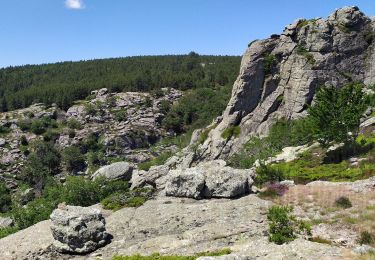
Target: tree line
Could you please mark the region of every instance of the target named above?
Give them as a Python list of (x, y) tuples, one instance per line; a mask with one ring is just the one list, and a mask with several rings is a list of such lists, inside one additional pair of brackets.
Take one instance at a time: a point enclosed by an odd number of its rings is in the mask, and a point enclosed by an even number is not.
[(106, 59), (72, 62), (64, 62), (51, 64), (29, 65), (0, 69), (0, 111), (7, 111), (26, 107), (34, 103), (44, 103), (48, 105), (55, 103), (61, 108), (65, 110), (71, 106), (75, 100), (83, 99), (89, 95), (92, 90), (107, 88), (112, 92), (133, 91), (139, 91), (144, 92), (162, 88), (173, 88), (184, 90), (206, 87), (212, 87), (221, 86), (233, 83), (238, 73), (240, 62), (240, 56), (205, 56), (192, 52), (187, 55), (145, 56)]

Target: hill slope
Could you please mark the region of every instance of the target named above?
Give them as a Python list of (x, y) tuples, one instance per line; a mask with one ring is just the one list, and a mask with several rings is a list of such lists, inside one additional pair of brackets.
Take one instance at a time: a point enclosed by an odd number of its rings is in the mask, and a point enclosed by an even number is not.
[(47, 105), (55, 103), (61, 108), (65, 110), (76, 100), (84, 98), (89, 95), (92, 90), (107, 88), (111, 92), (141, 91), (141, 92), (170, 87), (182, 90), (220, 85), (232, 84), (237, 75), (241, 57), (235, 56), (200, 56), (193, 52), (187, 55), (150, 56), (119, 58), (74, 62), (66, 62), (53, 64), (35, 65), (30, 65), (19, 67), (11, 67), (0, 70), (0, 111), (6, 111), (26, 107), (34, 103), (43, 103)]

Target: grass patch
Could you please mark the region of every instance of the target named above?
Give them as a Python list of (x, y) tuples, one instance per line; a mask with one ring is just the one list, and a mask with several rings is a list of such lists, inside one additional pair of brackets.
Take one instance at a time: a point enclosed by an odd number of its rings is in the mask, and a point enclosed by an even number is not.
[(101, 201), (101, 203), (105, 209), (109, 209), (115, 211), (125, 207), (138, 207), (143, 205), (152, 195), (152, 190), (148, 189), (137, 189), (135, 190), (123, 193), (118, 192), (113, 194)]
[(151, 160), (150, 161), (138, 164), (138, 168), (141, 170), (145, 170), (148, 171), (152, 166), (156, 166), (164, 164), (172, 155), (172, 153), (170, 152), (166, 152), (164, 153), (163, 153)]
[(351, 208), (352, 206), (352, 204), (348, 197), (342, 196), (340, 197), (339, 198), (335, 200), (335, 205), (338, 207), (345, 208), (343, 209)]
[(19, 229), (16, 227), (10, 227), (6, 228), (1, 228), (0, 231), (0, 239), (12, 234), (17, 232)]
[(205, 252), (201, 252), (191, 256), (170, 255), (160, 255), (159, 253), (155, 253), (151, 255), (147, 256), (143, 256), (138, 254), (129, 256), (114, 256), (113, 260), (194, 260), (198, 258), (198, 257), (209, 256), (220, 256), (229, 254), (232, 252), (231, 249), (227, 248), (223, 248), (223, 249), (213, 251)]
[(296, 52), (299, 55), (303, 56), (307, 59), (308, 63), (312, 65), (315, 64), (316, 61), (314, 57), (306, 48), (302, 46), (298, 46)]
[(232, 136), (237, 137), (240, 135), (241, 131), (240, 127), (238, 126), (232, 126), (224, 130), (222, 134), (221, 133), (221, 137), (227, 140), (229, 140)]
[(332, 245), (332, 241), (319, 237), (313, 237), (309, 239), (309, 241), (317, 243)]

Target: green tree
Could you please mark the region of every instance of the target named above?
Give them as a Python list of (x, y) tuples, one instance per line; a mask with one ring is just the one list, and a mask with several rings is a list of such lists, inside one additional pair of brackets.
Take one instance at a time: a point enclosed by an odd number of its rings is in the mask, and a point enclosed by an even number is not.
[(65, 148), (62, 153), (62, 160), (67, 171), (71, 173), (75, 173), (81, 171), (85, 168), (86, 164), (85, 163), (85, 158), (80, 149), (76, 146), (72, 146)]
[(332, 142), (337, 142), (352, 143), (358, 135), (360, 120), (368, 105), (366, 95), (362, 90), (362, 85), (357, 83), (351, 83), (340, 89), (333, 87), (323, 87), (317, 92), (315, 105), (309, 109), (309, 117), (316, 129), (316, 137), (323, 146), (327, 146)]

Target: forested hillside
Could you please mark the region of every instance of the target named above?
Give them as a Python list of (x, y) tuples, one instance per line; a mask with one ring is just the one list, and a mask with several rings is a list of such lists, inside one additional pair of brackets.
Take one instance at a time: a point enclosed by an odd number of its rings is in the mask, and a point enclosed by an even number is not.
[(222, 86), (234, 81), (238, 73), (240, 62), (240, 56), (201, 56), (193, 52), (187, 55), (147, 56), (108, 59), (74, 62), (67, 62), (52, 64), (22, 66), (5, 68), (0, 70), (0, 111), (5, 111), (27, 107), (33, 103), (40, 102), (47, 104), (57, 103), (60, 108), (67, 109), (76, 100), (84, 98), (93, 90), (101, 88), (108, 88), (110, 92), (125, 91), (148, 91), (165, 87), (171, 87), (182, 90), (196, 88)]

